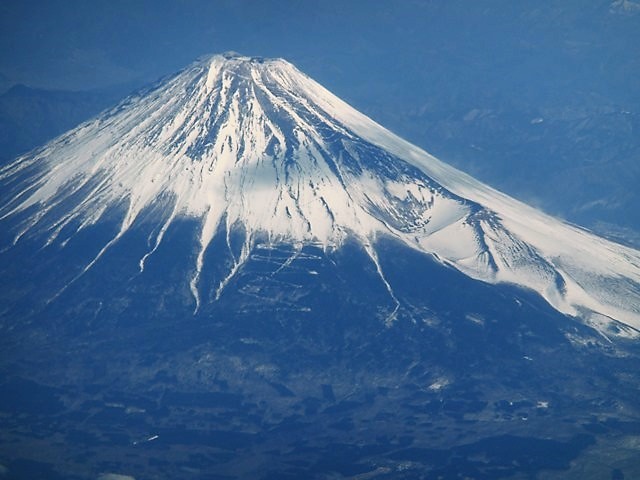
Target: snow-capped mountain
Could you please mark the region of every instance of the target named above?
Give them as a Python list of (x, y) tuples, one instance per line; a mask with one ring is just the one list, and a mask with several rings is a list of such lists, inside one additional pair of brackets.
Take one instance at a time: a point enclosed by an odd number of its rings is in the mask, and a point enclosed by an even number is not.
[(620, 450), (621, 443), (632, 442), (638, 418), (638, 342), (613, 337), (638, 338), (640, 326), (640, 252), (610, 242), (545, 215), (498, 192), (407, 143), (353, 109), (285, 61), (227, 55), (208, 57), (0, 170), (0, 468), (12, 478), (240, 478), (513, 478), (558, 470), (582, 478), (615, 478), (638, 471), (634, 449)]
[[(387, 235), (478, 280), (491, 283), (507, 282), (538, 292), (555, 310), (578, 317), (604, 332), (614, 322), (623, 334), (635, 336), (640, 328), (640, 252), (599, 238), (584, 230), (556, 220), (485, 185), (406, 142), (346, 104), (285, 60), (252, 58), (227, 53), (203, 59), (175, 75), (1, 169), (0, 225), (10, 233), (4, 250), (13, 248), (27, 238), (40, 239), (43, 246), (62, 248), (81, 231), (116, 216), (119, 227), (68, 283), (76, 282), (131, 230), (146, 221), (153, 225), (145, 253), (135, 260), (140, 272), (162, 244), (170, 225), (184, 218), (198, 221), (199, 229), (189, 284), (196, 313), (205, 300), (200, 279), (204, 267), (220, 253), (211, 244), (218, 233), (226, 232), (226, 245), (234, 261), (214, 287), (217, 300), (257, 246), (286, 242), (295, 246), (293, 255), (309, 244), (328, 250), (339, 249), (347, 240), (355, 240), (364, 248), (395, 308), (385, 316), (392, 323), (402, 304), (378, 259), (377, 240)], [(242, 247), (235, 251), (229, 233), (235, 228), (243, 231)]]

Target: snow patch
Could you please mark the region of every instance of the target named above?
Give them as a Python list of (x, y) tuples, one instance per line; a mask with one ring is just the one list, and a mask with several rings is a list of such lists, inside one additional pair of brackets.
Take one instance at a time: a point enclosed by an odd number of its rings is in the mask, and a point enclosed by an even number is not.
[(112, 473), (105, 473), (98, 476), (96, 480), (135, 480), (135, 477), (127, 475)]

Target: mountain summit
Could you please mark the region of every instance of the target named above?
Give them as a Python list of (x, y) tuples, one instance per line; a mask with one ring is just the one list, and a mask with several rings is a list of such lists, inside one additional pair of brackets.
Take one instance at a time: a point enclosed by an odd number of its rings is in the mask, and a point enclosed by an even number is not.
[(221, 295), (227, 282), (244, 263), (256, 242), (290, 242), (299, 246), (312, 244), (333, 250), (352, 237), (364, 246), (396, 308), (386, 318), (391, 322), (401, 305), (376, 258), (376, 238), (389, 234), (411, 248), (430, 255), (472, 277), (490, 283), (507, 282), (535, 290), (559, 311), (582, 318), (599, 328), (618, 321), (630, 335), (640, 328), (640, 253), (554, 219), (488, 187), (392, 134), (329, 92), (286, 61), (225, 54), (202, 59), (152, 89), (144, 92), (0, 170), (4, 198), (0, 220), (5, 223), (19, 217), (20, 221), (12, 226), (14, 245), (25, 235), (45, 235), (45, 243), (65, 245), (78, 231), (99, 223), (108, 211), (121, 210), (118, 231), (78, 273), (77, 279), (146, 214), (158, 224), (147, 252), (138, 260), (140, 271), (159, 246), (170, 224), (180, 217), (196, 218), (200, 226), (190, 284), (196, 311), (201, 301), (199, 278), (205, 259), (216, 255), (208, 248), (222, 225), (227, 233), (236, 227), (244, 231), (243, 245), (229, 270), (216, 287), (215, 299)]

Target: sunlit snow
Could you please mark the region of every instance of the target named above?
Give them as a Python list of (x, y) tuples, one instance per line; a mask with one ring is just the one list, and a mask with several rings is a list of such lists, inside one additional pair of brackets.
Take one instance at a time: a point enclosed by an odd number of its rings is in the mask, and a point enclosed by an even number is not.
[(258, 240), (337, 248), (349, 237), (361, 242), (396, 308), (386, 320), (391, 322), (400, 305), (377, 257), (376, 238), (389, 234), (412, 248), (430, 254), (474, 278), (488, 282), (508, 282), (538, 291), (556, 310), (573, 315), (597, 315), (590, 324), (598, 328), (608, 317), (640, 330), (640, 252), (610, 242), (548, 216), (481, 183), (392, 134), (339, 99), (284, 60), (255, 59), (233, 55), (218, 55), (196, 62), (172, 78), (108, 111), (0, 170), (0, 184), (12, 186), (14, 196), (0, 208), (0, 221), (36, 207), (15, 233), (14, 244), (25, 235), (45, 234), (46, 242), (67, 244), (70, 224), (79, 230), (98, 223), (112, 206), (120, 207), (124, 213), (117, 233), (84, 268), (88, 271), (152, 206), (158, 225), (146, 253), (138, 260), (140, 272), (159, 247), (168, 228), (177, 218), (196, 218), (201, 226), (190, 284), (197, 310), (201, 301), (199, 280), (209, 245), (216, 234), (238, 228), (244, 230), (244, 245), (234, 254), (228, 236), (226, 242), (234, 264), (216, 289), (215, 299), (224, 294), (224, 288), (243, 265)]

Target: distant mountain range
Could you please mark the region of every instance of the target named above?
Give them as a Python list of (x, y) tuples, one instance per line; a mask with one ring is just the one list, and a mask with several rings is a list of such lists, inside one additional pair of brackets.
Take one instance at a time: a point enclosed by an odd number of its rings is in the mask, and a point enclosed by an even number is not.
[(88, 119), (118, 101), (131, 91), (131, 86), (122, 86), (100, 90), (83, 92), (55, 91), (32, 88), (22, 85), (14, 85), (0, 95), (0, 165), (45, 143), (60, 134)]

